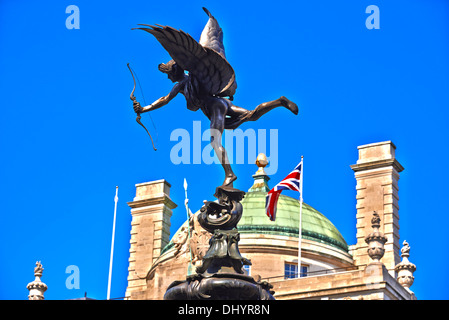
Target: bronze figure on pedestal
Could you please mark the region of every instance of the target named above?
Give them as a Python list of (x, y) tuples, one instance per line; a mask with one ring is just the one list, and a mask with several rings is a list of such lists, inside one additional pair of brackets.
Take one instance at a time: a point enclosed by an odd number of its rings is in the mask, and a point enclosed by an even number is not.
[(167, 75), (170, 80), (175, 83), (169, 94), (158, 99), (148, 106), (142, 107), (135, 98), (133, 102), (134, 111), (139, 115), (159, 108), (166, 105), (179, 93), (184, 94), (188, 109), (194, 111), (201, 110), (210, 121), (211, 135), (211, 144), (225, 171), (225, 178), (222, 187), (233, 187), (233, 183), (237, 178), (230, 165), (226, 151), (221, 142), (224, 129), (235, 129), (245, 122), (257, 120), (263, 115), (274, 108), (284, 106), (296, 115), (298, 111), (297, 105), (283, 96), (275, 100), (263, 103), (251, 111), (237, 106), (232, 103), (237, 86), (234, 70), (226, 59), (223, 43), (223, 33), (217, 21), (206, 8), (202, 8), (208, 14), (209, 19), (201, 35), (199, 42), (195, 40), (186, 32), (167, 26), (142, 25), (137, 29), (146, 31), (153, 35), (167, 51), (173, 60), (159, 65), (159, 70)]
[(150, 105), (142, 107), (132, 93), (130, 97), (133, 102), (133, 107), (137, 115), (137, 122), (143, 126), (140, 120), (140, 114), (157, 109), (167, 104), (179, 93), (184, 95), (189, 110), (196, 111), (200, 109), (210, 121), (211, 137), (211, 144), (225, 172), (224, 184), (216, 188), (215, 196), (219, 201), (205, 201), (198, 218), (201, 227), (213, 234), (209, 242), (209, 248), (203, 257), (201, 265), (196, 268), (196, 274), (188, 275), (185, 281), (174, 281), (167, 290), (163, 299), (255, 299), (259, 300), (274, 299), (270, 284), (258, 281), (244, 273), (243, 267), (252, 263), (240, 254), (238, 244), (240, 237), (236, 226), (244, 211), (241, 202), (246, 192), (233, 188), (233, 183), (237, 178), (230, 165), (226, 151), (221, 142), (223, 131), (227, 129), (235, 129), (245, 122), (258, 120), (262, 115), (275, 108), (283, 106), (296, 115), (298, 111), (297, 105), (283, 96), (275, 100), (260, 104), (252, 111), (234, 105), (232, 101), (237, 87), (234, 70), (226, 59), (223, 43), (223, 33), (217, 21), (207, 9), (203, 8), (209, 18), (198, 42), (186, 33), (168, 26), (141, 25), (138, 29), (146, 31), (153, 35), (167, 51), (173, 60), (159, 65), (159, 70), (167, 75), (170, 80), (175, 83), (169, 94), (158, 99)]

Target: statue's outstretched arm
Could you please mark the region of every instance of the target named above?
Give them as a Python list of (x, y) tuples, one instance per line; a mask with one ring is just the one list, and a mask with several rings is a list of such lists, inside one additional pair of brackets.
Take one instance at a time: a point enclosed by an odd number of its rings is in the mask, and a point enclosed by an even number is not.
[(142, 108), (139, 102), (135, 101), (133, 105), (135, 113), (144, 113), (146, 112), (155, 110), (167, 104), (184, 88), (184, 83), (182, 82), (178, 82), (180, 83), (176, 83), (168, 95), (162, 97), (158, 99), (149, 105)]

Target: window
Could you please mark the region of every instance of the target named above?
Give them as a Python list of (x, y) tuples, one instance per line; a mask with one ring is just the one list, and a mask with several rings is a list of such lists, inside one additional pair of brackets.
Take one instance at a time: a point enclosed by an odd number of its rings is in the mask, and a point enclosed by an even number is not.
[(301, 277), (307, 277), (308, 270), (308, 266), (301, 265)]
[(297, 278), (298, 276), (298, 271), (297, 264), (287, 263), (285, 263), (284, 274), (284, 279), (290, 279)]
[[(286, 261), (284, 271), (284, 279), (289, 279), (298, 278), (298, 265), (294, 263), (287, 263)], [(301, 267), (300, 272), (301, 272), (300, 276), (303, 277), (307, 277), (308, 271), (308, 266), (301, 265)]]

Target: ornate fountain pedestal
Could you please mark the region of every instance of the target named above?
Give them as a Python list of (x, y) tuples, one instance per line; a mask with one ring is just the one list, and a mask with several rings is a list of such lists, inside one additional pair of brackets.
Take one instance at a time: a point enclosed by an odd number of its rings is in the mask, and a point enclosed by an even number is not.
[(198, 274), (190, 276), (184, 281), (175, 281), (169, 286), (164, 296), (164, 300), (274, 300), (273, 293), (271, 290), (272, 286), (265, 282), (257, 282), (251, 277), (233, 273), (218, 273), (209, 276), (205, 276)]
[(198, 217), (198, 221), (202, 227), (213, 234), (209, 244), (209, 248), (203, 259), (202, 265), (196, 268), (196, 274), (188, 276), (185, 281), (175, 281), (168, 287), (163, 300), (274, 300), (272, 286), (266, 282), (258, 282), (251, 277), (244, 274), (243, 265), (252, 265), (249, 260), (241, 256), (238, 247), (240, 237), (236, 227), (243, 213), (243, 208), (240, 202), (244, 196), (245, 192), (229, 187), (218, 187), (214, 196), (218, 199), (218, 202), (209, 201), (204, 204)]

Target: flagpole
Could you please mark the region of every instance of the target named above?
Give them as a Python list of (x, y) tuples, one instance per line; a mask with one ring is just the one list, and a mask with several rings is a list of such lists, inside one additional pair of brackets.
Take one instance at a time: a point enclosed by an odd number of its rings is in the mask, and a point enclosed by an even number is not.
[(111, 246), (110, 261), (109, 270), (108, 283), (107, 296), (107, 300), (110, 300), (111, 281), (112, 271), (113, 257), (114, 245), (115, 231), (116, 219), (116, 215), (118, 199), (118, 186), (116, 186), (116, 194), (114, 200), (115, 204), (114, 211), (113, 225), (112, 236)]
[(301, 166), (300, 187), (300, 203), (299, 224), (299, 228), (298, 249), (298, 278), (301, 277), (301, 254), (302, 254), (301, 250), (302, 244), (302, 217), (303, 197), (303, 187), (304, 167), (303, 156), (301, 156), (301, 160), (302, 166)]
[(190, 228), (190, 211), (188, 205), (188, 200), (187, 189), (188, 185), (186, 179), (187, 178), (184, 178), (184, 182), (185, 198), (185, 204), (187, 216), (188, 226), (187, 224), (188, 231), (189, 251), (189, 262), (187, 270), (187, 274), (190, 275), (192, 272), (192, 255), (190, 241), (191, 237)]

